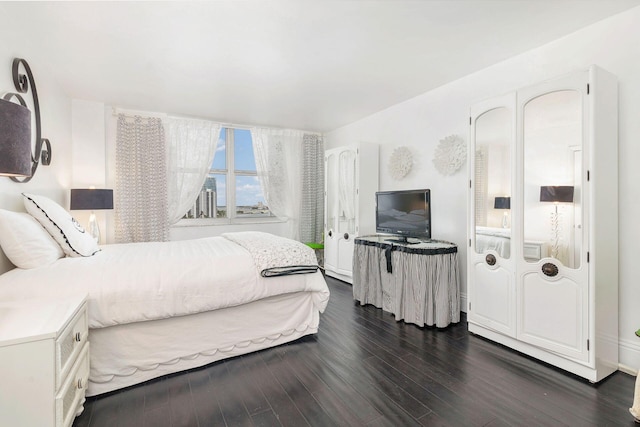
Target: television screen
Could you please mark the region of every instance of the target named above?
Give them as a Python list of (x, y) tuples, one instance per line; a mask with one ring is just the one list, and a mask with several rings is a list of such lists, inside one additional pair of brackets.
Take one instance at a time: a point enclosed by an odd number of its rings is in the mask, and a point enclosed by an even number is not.
[(419, 239), (431, 239), (430, 189), (421, 189), (419, 190), (413, 190), (378, 192), (376, 194), (376, 232), (396, 235), (400, 237), (397, 241), (407, 243), (407, 237), (411, 237)]

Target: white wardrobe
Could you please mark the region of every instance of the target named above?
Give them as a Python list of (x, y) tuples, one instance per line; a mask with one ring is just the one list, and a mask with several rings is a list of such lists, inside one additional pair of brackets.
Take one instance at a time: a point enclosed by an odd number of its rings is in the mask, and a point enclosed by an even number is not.
[(352, 262), (355, 237), (375, 233), (375, 193), (378, 188), (378, 173), (379, 165), (378, 145), (369, 143), (358, 143), (357, 145), (340, 147), (325, 151), (325, 211), (324, 234), (324, 258), (325, 274), (352, 284)]
[(593, 65), (589, 69), (528, 87), (479, 103), (471, 108), (469, 156), (469, 184), (468, 319), (470, 331), (595, 382), (618, 370), (618, 215), (617, 82), (615, 76)]

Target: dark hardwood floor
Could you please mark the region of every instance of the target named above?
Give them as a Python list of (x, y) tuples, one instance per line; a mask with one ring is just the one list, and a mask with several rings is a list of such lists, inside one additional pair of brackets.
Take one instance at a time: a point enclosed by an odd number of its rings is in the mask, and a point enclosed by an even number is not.
[(633, 397), (634, 377), (618, 372), (596, 386), (588, 382), (468, 333), (465, 321), (442, 330), (423, 328), (396, 322), (392, 315), (370, 306), (361, 307), (353, 302), (350, 285), (327, 277), (332, 295), (327, 310), (321, 317), (320, 331), (316, 336), (306, 337), (287, 345), (215, 363), (202, 368), (162, 378), (109, 394), (88, 399), (84, 413), (73, 422), (76, 427), (122, 426), (412, 426), (635, 426), (629, 411)]

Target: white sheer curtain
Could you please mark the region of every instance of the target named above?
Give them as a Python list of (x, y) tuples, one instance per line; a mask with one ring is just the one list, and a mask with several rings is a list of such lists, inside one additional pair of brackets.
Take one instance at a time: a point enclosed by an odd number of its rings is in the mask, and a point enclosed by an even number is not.
[(299, 222), (301, 206), (302, 160), (302, 150), (304, 133), (300, 131), (262, 128), (252, 128), (251, 130), (257, 174), (261, 184), (265, 199), (270, 211), (280, 219), (288, 221), (289, 225), (289, 238), (299, 240)]
[(201, 120), (174, 118), (166, 118), (168, 152), (167, 153), (168, 169), (167, 179), (168, 203), (168, 215), (169, 223), (173, 224), (180, 220), (194, 203), (198, 196), (212, 164), (221, 128), (219, 124)]

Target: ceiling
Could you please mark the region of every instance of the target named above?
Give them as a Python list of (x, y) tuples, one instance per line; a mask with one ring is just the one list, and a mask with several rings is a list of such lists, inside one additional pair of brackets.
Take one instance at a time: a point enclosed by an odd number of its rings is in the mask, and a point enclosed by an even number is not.
[(365, 0), (228, 0), (204, 2), (0, 2), (0, 14), (3, 18), (2, 39), (28, 60), (37, 77), (44, 74), (58, 82), (69, 96), (126, 108), (213, 119), (224, 123), (262, 125), (327, 132), (565, 35), (600, 20), (640, 4), (640, 0), (447, 0), (443, 1)]

